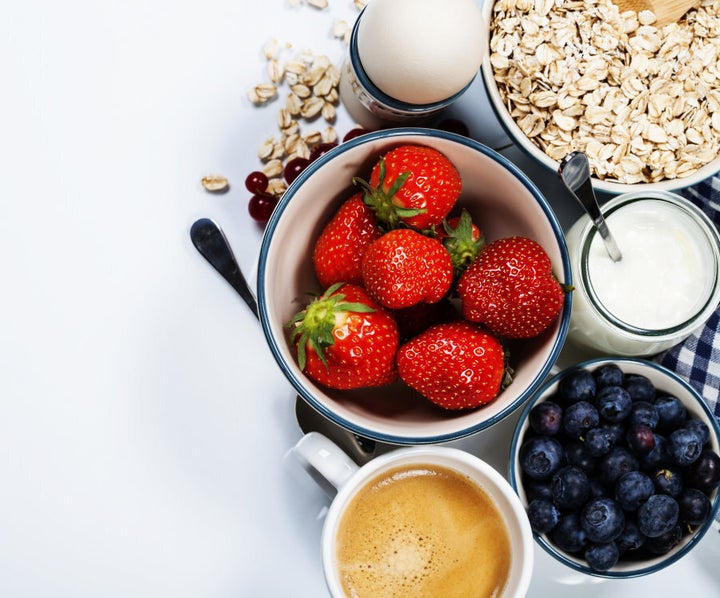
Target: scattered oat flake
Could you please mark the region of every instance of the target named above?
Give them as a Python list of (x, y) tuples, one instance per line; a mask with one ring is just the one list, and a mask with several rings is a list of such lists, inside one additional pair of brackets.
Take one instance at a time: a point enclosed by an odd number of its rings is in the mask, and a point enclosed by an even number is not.
[(217, 174), (202, 176), (201, 182), (204, 189), (209, 192), (214, 193), (226, 193), (229, 189), (229, 181), (225, 176)]
[[(280, 135), (270, 136), (259, 144), (256, 157), (263, 163), (262, 171), (272, 183), (272, 195), (281, 195), (284, 190), (282, 182), (282, 173), (286, 163), (296, 157), (308, 158), (314, 146), (320, 143), (338, 143), (338, 135), (332, 126), (326, 127), (322, 132), (315, 130), (308, 132), (301, 130), (301, 124), (322, 118), (328, 125), (336, 120), (336, 106), (339, 102), (339, 92), (340, 70), (327, 55), (316, 53), (309, 49), (304, 49), (290, 53), (291, 44), (283, 44), (274, 39), (265, 43), (263, 51), (266, 61), (266, 76), (269, 81), (259, 82), (248, 91), (248, 96), (255, 105), (262, 106), (280, 97), (281, 102), (276, 115), (276, 124)], [(346, 22), (336, 25), (336, 31), (341, 36), (347, 36), (350, 30)], [(326, 0), (305, 1), (317, 8), (325, 8), (328, 4)]]
[(347, 21), (343, 20), (336, 20), (333, 24), (332, 33), (333, 37), (340, 39), (345, 39), (348, 34), (350, 27)]

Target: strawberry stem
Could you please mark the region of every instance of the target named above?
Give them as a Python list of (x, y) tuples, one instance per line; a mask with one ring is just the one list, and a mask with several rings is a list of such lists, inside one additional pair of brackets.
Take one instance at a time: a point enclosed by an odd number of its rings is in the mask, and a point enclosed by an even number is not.
[(447, 236), (443, 240), (443, 244), (450, 254), (456, 280), (476, 258), (485, 242), (482, 233), (476, 241), (473, 237), (473, 225), (471, 216), (467, 210), (463, 209), (455, 229), (445, 219), (442, 223)]
[(316, 298), (297, 314), (285, 326), (292, 328), (291, 340), (297, 344), (299, 368), (304, 371), (307, 360), (307, 345), (309, 344), (323, 364), (327, 367), (325, 353), (326, 349), (334, 344), (333, 331), (335, 327), (337, 314), (349, 312), (364, 313), (375, 312), (373, 308), (363, 303), (345, 301), (345, 294), (337, 292), (344, 283), (340, 282), (329, 287), (323, 294)]
[(363, 202), (374, 211), (378, 220), (386, 230), (397, 228), (402, 224), (403, 219), (410, 218), (426, 212), (428, 210), (421, 208), (407, 208), (400, 206), (393, 202), (394, 197), (406, 182), (410, 175), (409, 171), (404, 172), (395, 179), (389, 189), (385, 191), (386, 166), (384, 158), (380, 158), (379, 165), (379, 178), (377, 187), (373, 187), (366, 181), (359, 177), (353, 177), (353, 183), (360, 185), (363, 189)]

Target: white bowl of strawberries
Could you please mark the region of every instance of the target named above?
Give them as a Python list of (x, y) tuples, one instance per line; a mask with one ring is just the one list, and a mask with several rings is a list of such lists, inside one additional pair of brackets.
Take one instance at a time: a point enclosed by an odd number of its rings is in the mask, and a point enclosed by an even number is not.
[(369, 133), (342, 144), (310, 164), (289, 187), (268, 222), (261, 249), (258, 274), (258, 299), (261, 323), (272, 354), (298, 394), (328, 419), (363, 437), (394, 444), (436, 443), (458, 439), (495, 424), (525, 402), (546, 378), (565, 341), (571, 306), (571, 270), (561, 228), (549, 204), (533, 183), (511, 163), (488, 147), (460, 135), (428, 129), (402, 128)]

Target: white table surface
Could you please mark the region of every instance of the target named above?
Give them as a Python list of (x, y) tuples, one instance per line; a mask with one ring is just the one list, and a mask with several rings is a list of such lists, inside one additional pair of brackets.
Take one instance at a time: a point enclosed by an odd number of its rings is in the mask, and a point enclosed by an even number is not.
[[(265, 77), (262, 47), (270, 37), (342, 60), (345, 46), (329, 34), (334, 19), (356, 17), (351, 0), (330, 0), (331, 9), (292, 8), (286, 0), (131, 1), (25, 0), (4, 4), (0, 21), (0, 276), (0, 597), (316, 597), (325, 595), (318, 544), (327, 498), (287, 454), (301, 434), (294, 415), (294, 394), (269, 353), (259, 326), (241, 300), (193, 249), (187, 231), (197, 217), (210, 216), (224, 228), (244, 272), (254, 276), (263, 229), (248, 218), (244, 177), (259, 166), (255, 148), (275, 131), (276, 105), (260, 110), (247, 101), (246, 91)], [(607, 582), (568, 573), (538, 550), (531, 596), (613, 596), (718, 595), (720, 536), (713, 530), (689, 558), (653, 576), (624, 582)], [(472, 135), (496, 148), (505, 143), (478, 80), (455, 109), (470, 124)], [(511, 420), (460, 444), (503, 468)], [(554, 180), (512, 149), (507, 152), (545, 191), (567, 223), (574, 215)], [(223, 196), (208, 195), (200, 186), (200, 177), (216, 171), (229, 177), (233, 188)], [(353, 125), (342, 109), (336, 127), (342, 133)]]

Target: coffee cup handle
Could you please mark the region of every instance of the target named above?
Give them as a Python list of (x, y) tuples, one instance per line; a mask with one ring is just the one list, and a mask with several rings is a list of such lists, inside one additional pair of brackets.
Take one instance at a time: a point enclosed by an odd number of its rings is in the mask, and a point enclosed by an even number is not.
[(299, 440), (293, 449), (293, 452), (306, 470), (329, 494), (336, 493), (355, 472), (360, 468), (346, 453), (324, 435), (314, 431), (306, 434)]

